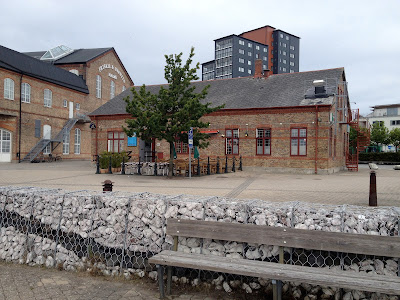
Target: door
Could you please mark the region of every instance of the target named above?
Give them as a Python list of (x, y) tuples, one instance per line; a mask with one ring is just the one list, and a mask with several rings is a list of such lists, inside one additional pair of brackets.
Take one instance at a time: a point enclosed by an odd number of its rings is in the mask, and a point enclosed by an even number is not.
[(154, 150), (153, 152), (154, 146), (154, 139), (152, 142), (142, 141), (144, 140), (139, 140), (139, 145), (140, 149), (139, 150), (140, 160), (144, 162), (153, 162), (154, 160)]
[[(49, 125), (44, 125), (43, 128), (43, 139), (47, 139), (50, 140), (51, 138), (51, 126)], [(51, 144), (50, 142), (44, 150), (43, 149), (43, 154), (50, 154), (51, 152)]]
[(73, 112), (74, 108), (74, 104), (71, 100), (69, 103), (69, 117), (71, 120), (74, 116), (74, 110)]
[(3, 129), (0, 129), (0, 162), (11, 162), (11, 132), (7, 131)]

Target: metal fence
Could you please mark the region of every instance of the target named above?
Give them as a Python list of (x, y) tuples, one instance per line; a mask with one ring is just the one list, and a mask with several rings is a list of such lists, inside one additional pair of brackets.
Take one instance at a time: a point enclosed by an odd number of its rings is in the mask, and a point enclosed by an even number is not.
[[(59, 189), (48, 189), (28, 187), (0, 187), (0, 259), (31, 265), (42, 265), (68, 270), (78, 270), (111, 276), (122, 275), (129, 278), (133, 275), (156, 277), (154, 266), (148, 264), (147, 259), (163, 250), (172, 248), (173, 238), (166, 235), (166, 218), (176, 218), (219, 221), (328, 231), (391, 236), (400, 235), (400, 209), (392, 207), (368, 208), (346, 205), (336, 206), (309, 204), (298, 202), (274, 203), (258, 200), (241, 200), (222, 197), (207, 197), (183, 195), (171, 196), (147, 193), (132, 194), (120, 192), (99, 194), (87, 191), (66, 192)], [(395, 276), (400, 276), (399, 260), (394, 258), (302, 249), (284, 248), (284, 263), (324, 268), (328, 268)], [(271, 245), (260, 245), (191, 238), (179, 238), (178, 251), (256, 260), (278, 262), (279, 247)], [(194, 285), (205, 282), (227, 291), (239, 287), (249, 293), (268, 293), (272, 288), (271, 281), (260, 278), (251, 278), (175, 267), (173, 280)], [(283, 289), (297, 299), (321, 297), (328, 299), (338, 297), (376, 299), (376, 294), (305, 285), (286, 282)]]

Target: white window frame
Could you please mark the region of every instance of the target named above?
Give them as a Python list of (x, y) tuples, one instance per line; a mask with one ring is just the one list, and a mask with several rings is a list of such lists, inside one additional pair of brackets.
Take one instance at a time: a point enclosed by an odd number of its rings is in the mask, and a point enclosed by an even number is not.
[(248, 69), (248, 74), (252, 75), (250, 74), (252, 74), (252, 70), (250, 69)]
[(245, 43), (243, 40), (239, 40), (239, 44), (242, 45), (246, 44)]
[(63, 136), (63, 155), (68, 155), (70, 152), (70, 132), (68, 131), (69, 132), (65, 132)]
[(21, 102), (26, 103), (30, 103), (31, 90), (31, 86), (27, 83), (22, 83), (21, 88), (21, 96), (22, 94)]
[(78, 128), (76, 128), (75, 131), (74, 150), (74, 154), (78, 154), (77, 155), (81, 154), (81, 130)]
[(4, 81), (4, 97), (5, 99), (14, 100), (14, 80), (13, 80), (10, 78), (5, 78)]
[(250, 48), (252, 48), (252, 45), (249, 41), (248, 46)]
[(244, 54), (245, 51), (242, 49), (240, 49), (238, 50), (239, 54)]
[(260, 46), (258, 45), (256, 45), (256, 50), (260, 50)]
[(49, 89), (44, 89), (44, 106), (47, 107), (51, 108), (52, 106), (52, 91)]
[(240, 67), (238, 68), (239, 72), (244, 72), (244, 68), (242, 67)]
[(110, 83), (110, 99), (114, 98), (115, 96), (115, 83), (116, 82), (112, 81)]
[(102, 79), (100, 75), (97, 75), (96, 78), (96, 97), (100, 99), (102, 98)]
[(239, 58), (239, 63), (244, 63), (246, 61), (242, 58)]
[(267, 48), (263, 48), (263, 52), (268, 52)]
[(295, 58), (295, 54), (291, 53), (290, 56), (290, 58)]

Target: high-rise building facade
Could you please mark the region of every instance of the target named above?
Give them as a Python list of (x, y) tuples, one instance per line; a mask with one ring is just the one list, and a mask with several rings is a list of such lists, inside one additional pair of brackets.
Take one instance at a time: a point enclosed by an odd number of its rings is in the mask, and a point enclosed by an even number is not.
[(270, 26), (265, 26), (260, 28), (245, 32), (239, 35), (230, 35), (215, 40), (215, 59), (202, 64), (202, 80), (207, 80), (231, 78), (250, 76), (254, 75), (254, 69), (255, 61), (259, 59), (262, 60), (262, 64), (263, 70), (272, 70), (274, 74), (299, 72), (299, 42), (300, 38), (281, 30), (277, 30)]

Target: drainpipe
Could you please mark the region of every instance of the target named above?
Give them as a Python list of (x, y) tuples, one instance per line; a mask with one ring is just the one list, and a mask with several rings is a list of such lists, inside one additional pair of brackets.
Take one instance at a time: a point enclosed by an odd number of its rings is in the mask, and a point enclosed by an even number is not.
[(97, 156), (98, 154), (98, 120), (95, 116), (96, 124), (95, 124), (96, 126), (95, 131), (96, 129), (95, 138), (95, 152)]
[(315, 174), (317, 174), (317, 169), (318, 151), (318, 107), (316, 104), (315, 109), (316, 114), (315, 123)]
[(21, 130), (22, 122), (22, 85), (22, 81), (23, 73), (21, 73), (20, 80), (20, 89), (19, 114), (19, 127), (18, 148), (18, 163), (22, 162), (21, 161), (21, 134), (22, 128)]

